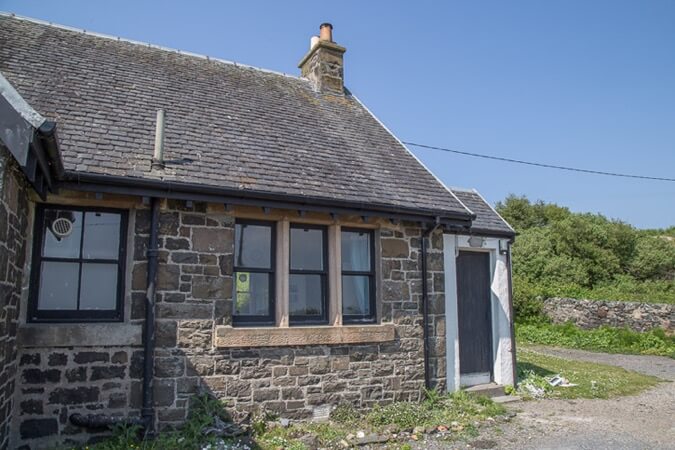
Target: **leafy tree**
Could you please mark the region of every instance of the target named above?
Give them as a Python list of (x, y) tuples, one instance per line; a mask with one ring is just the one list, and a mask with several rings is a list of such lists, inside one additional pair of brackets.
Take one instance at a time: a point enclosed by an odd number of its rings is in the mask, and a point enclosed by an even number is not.
[(659, 236), (643, 236), (638, 239), (636, 255), (631, 262), (629, 268), (631, 274), (640, 280), (659, 279), (668, 279), (672, 280), (675, 276), (675, 243), (667, 238)]
[(509, 195), (503, 202), (497, 202), (496, 209), (519, 233), (513, 248), (514, 302), (517, 320), (539, 315), (541, 310), (541, 299), (552, 296), (562, 296), (625, 300), (660, 300), (675, 303), (675, 288), (672, 282), (675, 277), (675, 226), (662, 230), (638, 230), (628, 224), (615, 220), (611, 220), (599, 214), (573, 213), (567, 208), (554, 204), (541, 201), (532, 202), (524, 196)]

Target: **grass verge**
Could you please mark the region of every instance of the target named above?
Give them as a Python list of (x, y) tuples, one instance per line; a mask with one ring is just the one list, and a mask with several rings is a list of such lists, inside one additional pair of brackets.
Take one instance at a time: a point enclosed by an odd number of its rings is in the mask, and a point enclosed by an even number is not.
[(533, 323), (531, 324), (516, 324), (516, 340), (521, 343), (547, 345), (581, 349), (611, 353), (638, 354), (668, 356), (675, 359), (675, 336), (668, 336), (661, 328), (641, 333), (624, 328), (601, 327), (593, 330), (583, 330), (570, 323), (558, 325), (543, 323)]
[[(662, 381), (658, 378), (641, 374), (613, 366), (588, 362), (569, 360), (546, 355), (530, 350), (518, 350), (518, 360), (519, 392), (526, 397), (530, 396), (525, 384), (529, 383), (543, 390), (543, 396), (547, 398), (573, 399), (580, 398), (594, 398), (605, 399), (618, 396), (634, 395)], [(545, 379), (559, 374), (578, 386), (572, 387), (551, 387)]]

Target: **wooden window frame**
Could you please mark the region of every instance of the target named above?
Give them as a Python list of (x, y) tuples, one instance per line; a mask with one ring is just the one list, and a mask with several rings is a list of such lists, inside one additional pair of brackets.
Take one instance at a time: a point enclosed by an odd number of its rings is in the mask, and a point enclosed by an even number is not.
[[(237, 224), (264, 226), (270, 228), (271, 239), (270, 244), (270, 269), (253, 268), (238, 266), (234, 252), (233, 253), (233, 283), (232, 300), (233, 304), (232, 311), (232, 324), (239, 327), (254, 326), (274, 326), (276, 321), (276, 279), (277, 275), (276, 271), (276, 238), (277, 222), (272, 221), (249, 219), (236, 219), (235, 220), (235, 229)], [(236, 293), (236, 275), (238, 271), (254, 273), (267, 273), (269, 277), (269, 297), (268, 314), (264, 316), (242, 315), (235, 314)]]
[[(342, 233), (346, 232), (359, 233), (366, 233), (369, 235), (370, 271), (347, 271), (342, 269), (342, 254), (339, 262), (340, 276), (338, 283), (342, 284), (344, 276), (367, 276), (369, 280), (369, 300), (370, 314), (366, 315), (348, 315), (341, 311), (342, 319), (342, 323), (346, 325), (353, 324), (371, 324), (376, 323), (377, 319), (376, 284), (375, 255), (375, 232), (371, 229), (348, 227), (341, 227), (340, 232), (340, 247), (342, 244)], [(341, 304), (344, 304), (341, 298)]]
[[(63, 323), (86, 322), (120, 322), (124, 320), (125, 277), (126, 273), (126, 255), (128, 224), (128, 211), (123, 209), (96, 207), (86, 207), (39, 203), (36, 208), (33, 232), (33, 246), (31, 266), (31, 282), (28, 302), (27, 323)], [(38, 302), (40, 287), (42, 261), (47, 261), (77, 263), (79, 267), (77, 302), (78, 308), (80, 303), (82, 266), (86, 263), (93, 264), (116, 264), (118, 268), (117, 279), (117, 292), (115, 309), (107, 310), (38, 310)], [(82, 212), (82, 231), (80, 237), (79, 258), (49, 257), (42, 257), (42, 250), (45, 230), (44, 225), (45, 211), (50, 209)], [(86, 228), (86, 216), (88, 212), (99, 212), (120, 215), (119, 250), (117, 259), (83, 259), (83, 241)]]
[[(288, 285), (290, 289), (290, 279), (292, 275), (319, 275), (321, 280), (321, 291), (322, 297), (321, 301), (322, 307), (322, 313), (320, 317), (307, 315), (293, 315), (290, 313), (291, 307), (290, 291), (288, 296), (289, 326), (318, 325), (324, 325), (328, 324), (328, 314), (330, 290), (329, 281), (329, 266), (328, 243), (328, 227), (323, 225), (300, 223), (290, 223), (289, 227), (288, 244), (289, 248), (288, 253), (288, 277), (289, 281)], [(292, 241), (292, 229), (313, 229), (322, 231), (322, 244), (323, 266), (323, 270), (292, 269), (291, 255)]]

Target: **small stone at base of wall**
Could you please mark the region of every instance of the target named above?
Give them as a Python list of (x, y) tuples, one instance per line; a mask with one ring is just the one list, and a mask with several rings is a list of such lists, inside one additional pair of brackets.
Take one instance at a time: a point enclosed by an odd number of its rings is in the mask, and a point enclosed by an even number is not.
[(544, 313), (555, 323), (571, 322), (583, 329), (593, 329), (604, 325), (615, 327), (626, 327), (635, 331), (642, 332), (657, 328), (661, 328), (669, 332), (675, 331), (673, 324), (675, 320), (675, 305), (669, 304), (586, 300), (566, 298), (551, 298), (544, 301)]

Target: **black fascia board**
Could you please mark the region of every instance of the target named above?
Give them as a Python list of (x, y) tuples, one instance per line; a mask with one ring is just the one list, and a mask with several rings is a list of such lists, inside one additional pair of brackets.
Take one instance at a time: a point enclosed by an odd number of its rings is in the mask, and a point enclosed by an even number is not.
[(468, 229), (475, 215), (468, 213), (397, 207), (390, 205), (351, 202), (343, 200), (296, 196), (276, 193), (247, 190), (241, 190), (205, 185), (100, 174), (66, 171), (58, 187), (64, 189), (154, 197), (232, 204), (249, 205), (285, 209), (292, 209), (354, 215), (388, 217), (402, 220), (426, 223), (433, 222), (440, 218), (440, 224)]

